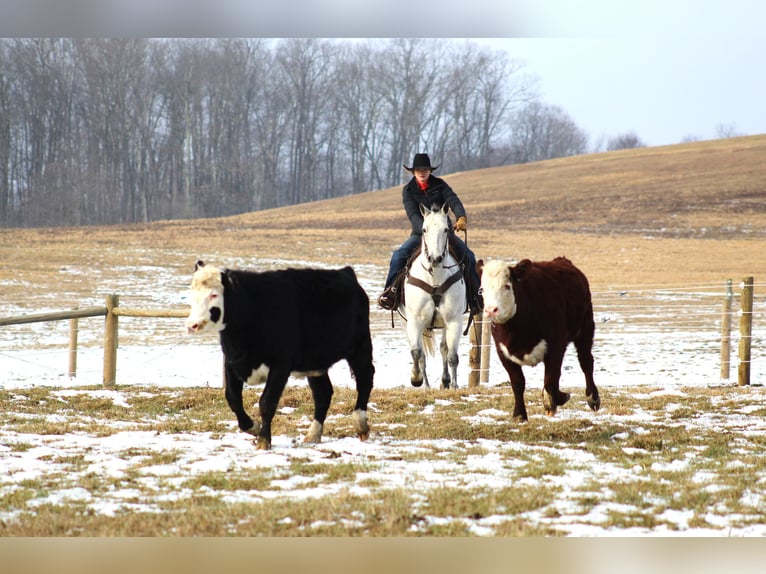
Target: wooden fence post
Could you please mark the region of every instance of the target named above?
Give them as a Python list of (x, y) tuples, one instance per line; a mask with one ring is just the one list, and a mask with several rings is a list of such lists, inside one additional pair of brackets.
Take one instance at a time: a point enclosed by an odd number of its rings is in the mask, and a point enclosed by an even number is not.
[(116, 360), (118, 341), (118, 317), (113, 310), (119, 305), (119, 295), (106, 295), (105, 302), (106, 309), (104, 341), (104, 359), (103, 382), (104, 387), (114, 387), (116, 383)]
[(73, 318), (69, 320), (70, 325), (69, 344), (69, 362), (68, 375), (70, 378), (76, 376), (77, 360), (77, 351), (78, 337), (79, 323), (77, 318)]
[(726, 292), (723, 303), (723, 307), (721, 327), (721, 365), (720, 378), (726, 380), (730, 378), (731, 333), (731, 319), (733, 292), (732, 291), (732, 280), (727, 278), (726, 287)]
[(747, 277), (743, 279), (743, 285), (741, 297), (740, 335), (739, 348), (738, 383), (739, 386), (745, 386), (750, 384), (751, 348), (752, 326), (753, 296), (753, 277)]
[(481, 354), (481, 337), (483, 320), (481, 314), (473, 315), (473, 325), (470, 331), (470, 338), (471, 346), (469, 352), (469, 365), (470, 369), (469, 373), (468, 384), (469, 388), (479, 386), (481, 370), (480, 356)]
[(491, 328), (491, 322), (489, 318), (485, 318), (482, 325), (482, 330), (481, 343), (482, 347), (481, 358), (481, 382), (486, 384), (489, 380), (489, 366), (492, 343)]

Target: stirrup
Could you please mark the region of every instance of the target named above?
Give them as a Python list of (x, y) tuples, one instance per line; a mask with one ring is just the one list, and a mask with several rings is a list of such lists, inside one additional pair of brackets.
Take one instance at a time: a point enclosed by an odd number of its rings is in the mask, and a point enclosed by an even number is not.
[(393, 310), (396, 306), (396, 287), (387, 287), (381, 294), (377, 299), (378, 305), (384, 309), (389, 310)]

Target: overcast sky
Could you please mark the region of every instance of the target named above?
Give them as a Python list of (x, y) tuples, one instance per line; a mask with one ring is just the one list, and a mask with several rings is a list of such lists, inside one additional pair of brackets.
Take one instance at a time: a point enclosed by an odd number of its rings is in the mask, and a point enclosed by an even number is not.
[(0, 33), (4, 36), (77, 36), (212, 37), (229, 36), (272, 37), (304, 36), (321, 37), (467, 37), (508, 52), (526, 63), (526, 71), (539, 77), (540, 95), (546, 103), (561, 106), (590, 136), (592, 141), (631, 131), (649, 145), (674, 144), (686, 138), (705, 139), (716, 137), (719, 126), (740, 134), (766, 133), (766, 0), (481, 0), (444, 0), (432, 3), (415, 3), (410, 0), (363, 2), (356, 0), (73, 0), (0, 0)]
[[(686, 138), (707, 139), (717, 137), (720, 126), (743, 136), (766, 132), (766, 39), (746, 36), (728, 37), (643, 38), (634, 40), (622, 38), (514, 39), (491, 39), (473, 38), (476, 42), (507, 51), (511, 56), (524, 61), (527, 71), (538, 76), (540, 94), (544, 102), (562, 107), (578, 125), (589, 133), (592, 144), (601, 138), (632, 131), (649, 146), (677, 143)], [(766, 12), (764, 12), (762, 21), (766, 26)]]

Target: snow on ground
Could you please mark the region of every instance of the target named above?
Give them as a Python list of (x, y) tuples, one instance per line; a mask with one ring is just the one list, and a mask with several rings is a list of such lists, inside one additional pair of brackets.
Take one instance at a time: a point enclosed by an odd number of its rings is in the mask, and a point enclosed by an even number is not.
[[(468, 459), (467, 468), (460, 469), (460, 480), (432, 461), (394, 463), (396, 449), (451, 448), (450, 444), (399, 444), (389, 441), (328, 440), (313, 448), (296, 447), (290, 437), (275, 434), (272, 452), (253, 454), (252, 441), (237, 431), (232, 416), (231, 433), (214, 440), (203, 434), (183, 436), (131, 431), (117, 432), (105, 438), (77, 433), (45, 437), (44, 442), (22, 436), (34, 446), (9, 458), (6, 435), (0, 447), (0, 474), (16, 482), (44, 474), (51, 461), (46, 454), (79, 449), (89, 453), (87, 471), (107, 475), (120, 475), (126, 463), (118, 454), (137, 444), (149, 449), (178, 451), (184, 454), (172, 465), (143, 468), (143, 481), (158, 484), (185, 475), (208, 471), (253, 466), (288, 466), (296, 448), (302, 457), (326, 461), (329, 453), (340, 452), (352, 459), (385, 460), (385, 472), (375, 472), (375, 481), (384, 486), (409, 487), (414, 483), (437, 485), (464, 484), (468, 473), (474, 485), (495, 488), (511, 485), (512, 475), (506, 455), (511, 450), (525, 447), (481, 439), (482, 454)], [(641, 386), (682, 397), (697, 387), (720, 385), (720, 350), (714, 336), (701, 337), (709, 342), (697, 343), (701, 334), (696, 330), (655, 331), (650, 328), (630, 329), (622, 322), (599, 314), (594, 352), (598, 387)], [(165, 387), (222, 387), (222, 358), (216, 336), (194, 336), (183, 334), (183, 319), (157, 321), (121, 318), (117, 371), (118, 385)], [(98, 343), (103, 319), (82, 320), (76, 378), (67, 377), (66, 323), (0, 328), (0, 389), (48, 386), (58, 389), (57, 396), (64, 400), (79, 387), (101, 385), (103, 352)], [(675, 525), (677, 530), (636, 528), (606, 529), (600, 526), (614, 507), (605, 501), (585, 517), (578, 515), (575, 500), (561, 499), (556, 523), (573, 536), (668, 536), (765, 536), (766, 523), (732, 531), (725, 516), (711, 515), (707, 522), (719, 528), (690, 527), (688, 514), (668, 510), (661, 520)], [(396, 326), (391, 329), (391, 314), (370, 305), (376, 373), (375, 389), (409, 387), (410, 360), (402, 319), (395, 317)], [(90, 501), (95, 511), (110, 515), (125, 507), (138, 509), (135, 490), (114, 491), (107, 500), (97, 499), (83, 488), (53, 492), (41, 502)], [(304, 487), (299, 476), (281, 483), (281, 490), (253, 493), (237, 491), (227, 495), (232, 501), (270, 496), (308, 497), (329, 495), (332, 486)], [(588, 468), (586, 460), (580, 465), (558, 478), (570, 486), (592, 479), (594, 474), (631, 473), (623, 468)], [(565, 360), (561, 386), (579, 388), (584, 382), (571, 347)], [(362, 266), (357, 272), (372, 300), (379, 291), (383, 269)], [(761, 388), (766, 382), (766, 374), (755, 352), (751, 380), (755, 401), (762, 404)], [(508, 377), (491, 349), (488, 386), (504, 383)], [(329, 372), (335, 386), (354, 386), (346, 364), (340, 362)], [(460, 387), (468, 384), (468, 337), (462, 339), (458, 373)], [(183, 294), (172, 289), (152, 295), (158, 307), (183, 302)], [(495, 516), (471, 522), (470, 529), (477, 535), (491, 535)], [(508, 414), (491, 408), (477, 413), (481, 420), (506, 424)], [(530, 389), (542, 387), (542, 367), (526, 371)], [(438, 383), (441, 365), (432, 357), (427, 368), (433, 387)], [(117, 390), (90, 391), (123, 405), (126, 398)], [(559, 417), (580, 416), (609, 417), (608, 409), (597, 414), (561, 409)], [(748, 492), (748, 506), (763, 507), (766, 492)], [(135, 274), (130, 285), (109, 285), (117, 292), (135, 288)], [(642, 433), (640, 417), (636, 418), (634, 434)], [(543, 525), (550, 517), (531, 517)], [(165, 283), (177, 286), (177, 277)], [(732, 376), (736, 378), (736, 364), (732, 363)], [(748, 432), (766, 433), (765, 427)], [(763, 327), (755, 336), (764, 339)], [(721, 424), (712, 416), (709, 424)], [(356, 487), (361, 495), (367, 489)]]

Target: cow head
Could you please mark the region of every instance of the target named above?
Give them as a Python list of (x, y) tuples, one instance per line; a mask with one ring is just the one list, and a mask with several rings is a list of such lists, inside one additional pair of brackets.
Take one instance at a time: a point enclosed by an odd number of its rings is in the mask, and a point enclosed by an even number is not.
[(186, 320), (187, 333), (197, 333), (205, 331), (222, 331), (225, 327), (223, 322), (224, 310), (224, 290), (222, 280), (222, 271), (214, 266), (206, 265), (201, 261), (197, 261), (192, 278), (190, 294), (191, 304), (189, 315)]
[(480, 259), (477, 263), (477, 270), (481, 279), (481, 288), (484, 301), (484, 314), (494, 323), (505, 323), (516, 314), (517, 308), (513, 284), (525, 276), (528, 266), (528, 261), (524, 260), (514, 267), (498, 260), (488, 261), (486, 264)]

